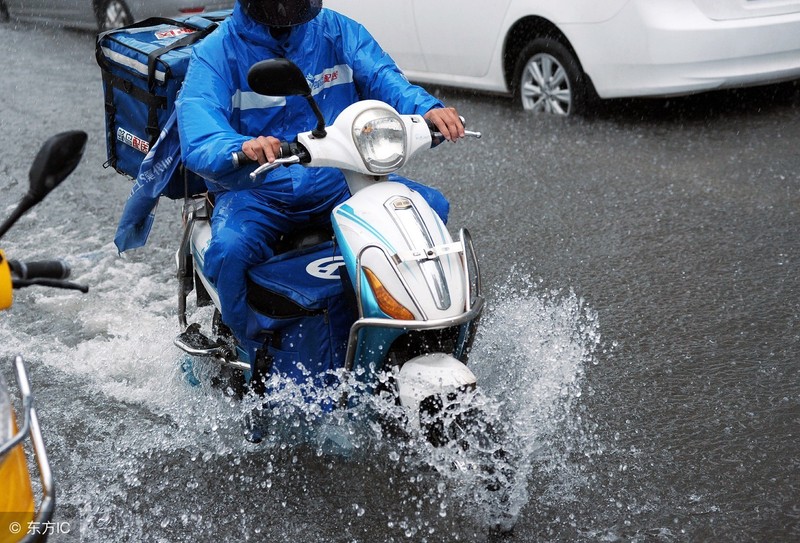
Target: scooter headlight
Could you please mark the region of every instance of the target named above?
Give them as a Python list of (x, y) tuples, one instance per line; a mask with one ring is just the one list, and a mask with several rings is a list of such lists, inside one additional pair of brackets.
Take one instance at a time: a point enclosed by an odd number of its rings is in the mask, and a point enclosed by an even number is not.
[(358, 150), (368, 170), (375, 174), (385, 174), (394, 171), (403, 163), (406, 153), (406, 131), (405, 126), (399, 116), (394, 112), (376, 108), (367, 110), (358, 115), (353, 124), (353, 137)]

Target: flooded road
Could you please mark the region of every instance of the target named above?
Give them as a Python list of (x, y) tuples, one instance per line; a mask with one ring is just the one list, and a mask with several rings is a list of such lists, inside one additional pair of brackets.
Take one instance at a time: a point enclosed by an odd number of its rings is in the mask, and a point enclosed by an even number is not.
[[(448, 104), (455, 105), (484, 139), (443, 146), (417, 160), (405, 174), (439, 187), (451, 201), (450, 226), (470, 228), (482, 265), (490, 303), (472, 359), (473, 371), (509, 426), (525, 475), (513, 500), (520, 513), (515, 531), (503, 541), (793, 541), (800, 537), (800, 456), (800, 274), (800, 90), (779, 86), (683, 99), (606, 103), (594, 118), (569, 120), (532, 117), (511, 108), (507, 99), (436, 90)], [(9, 379), (12, 356), (21, 352), (28, 362), (58, 488), (57, 517), (73, 528), (53, 541), (171, 541), (436, 542), (501, 540), (486, 527), (487, 511), (465, 477), (441, 475), (412, 448), (376, 436), (369, 426), (347, 426), (359, 448), (347, 457), (329, 454), (318, 445), (319, 436), (294, 431), (289, 411), (282, 440), (253, 447), (240, 438), (241, 407), (218, 389), (189, 386), (178, 369), (181, 357), (171, 340), (178, 331), (173, 261), (179, 234), (179, 203), (162, 201), (148, 247), (120, 258), (111, 242), (130, 184), (102, 165), (105, 160), (102, 89), (91, 35), (0, 24), (0, 149), (0, 207), (6, 214), (26, 189), (28, 168), (40, 144), (56, 131), (84, 129), (90, 138), (84, 160), (72, 176), (4, 238), (2, 247), (11, 258), (32, 259), (64, 256), (74, 267), (74, 279), (92, 286), (87, 295), (33, 288), (16, 294), (14, 308), (0, 318), (3, 373)]]

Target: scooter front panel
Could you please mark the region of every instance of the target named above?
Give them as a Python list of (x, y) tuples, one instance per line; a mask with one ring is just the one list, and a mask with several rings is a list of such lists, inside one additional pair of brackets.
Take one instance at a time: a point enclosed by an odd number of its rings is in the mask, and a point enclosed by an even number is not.
[[(420, 194), (399, 183), (381, 182), (362, 190), (334, 210), (332, 219), (348, 270), (354, 278), (359, 266), (370, 269), (393, 297), (419, 320), (431, 320), (461, 315), (465, 310), (465, 274), (461, 254), (457, 251), (439, 250), (444, 247), (452, 247), (453, 239), (440, 219)], [(384, 316), (373, 302), (374, 296), (366, 281), (362, 276), (362, 297), (365, 317)]]

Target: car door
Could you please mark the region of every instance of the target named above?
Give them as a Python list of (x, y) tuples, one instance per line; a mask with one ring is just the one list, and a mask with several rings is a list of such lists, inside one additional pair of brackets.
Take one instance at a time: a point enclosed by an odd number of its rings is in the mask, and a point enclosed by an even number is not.
[(41, 7), (44, 13), (48, 13), (48, 19), (55, 20), (63, 24), (73, 25), (77, 23), (83, 23), (94, 20), (92, 4), (92, 0), (35, 0)]
[(326, 8), (332, 9), (361, 23), (390, 55), (402, 69), (414, 71), (425, 71), (425, 62), (414, 25), (413, 4), (407, 0), (367, 0), (359, 2), (351, 0), (326, 0), (324, 4)]
[(46, 14), (43, 4), (43, 0), (7, 0), (6, 4), (10, 13), (14, 17), (18, 17), (27, 19), (32, 18), (41, 17)]
[[(502, 47), (503, 38), (501, 35), (502, 25), (511, 0), (413, 0), (414, 12), (414, 20), (425, 62), (428, 72), (473, 77), (480, 77), (486, 75), (493, 57), (498, 47)], [(410, 3), (406, 0), (403, 4)]]

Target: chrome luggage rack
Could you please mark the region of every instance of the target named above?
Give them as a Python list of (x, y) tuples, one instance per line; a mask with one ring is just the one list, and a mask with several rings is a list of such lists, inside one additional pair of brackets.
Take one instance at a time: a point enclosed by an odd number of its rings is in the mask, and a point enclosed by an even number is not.
[[(40, 427), (36, 410), (33, 404), (34, 400), (26, 368), (22, 356), (16, 356), (14, 364), (17, 382), (22, 403), (22, 423), (17, 432), (8, 440), (0, 444), (0, 459), (8, 453), (15, 447), (23, 442), (26, 436), (30, 437), (38, 468), (42, 487), (42, 497), (33, 521), (36, 526), (43, 526), (51, 521), (55, 506), (55, 486)], [(29, 533), (19, 541), (22, 542), (41, 541), (41, 534)], [(23, 527), (26, 532), (27, 527)]]

